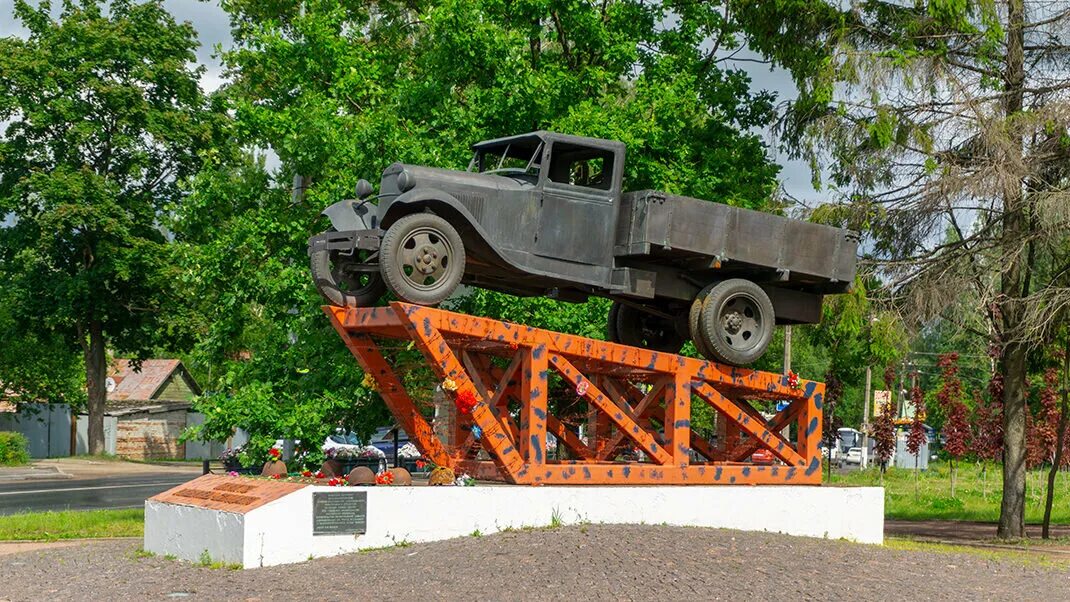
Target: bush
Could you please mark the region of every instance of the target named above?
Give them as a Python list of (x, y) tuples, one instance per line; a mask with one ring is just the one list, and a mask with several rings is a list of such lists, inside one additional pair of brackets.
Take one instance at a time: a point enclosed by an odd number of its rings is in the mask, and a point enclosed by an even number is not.
[(14, 466), (26, 464), (29, 460), (28, 442), (25, 436), (20, 433), (0, 431), (0, 466)]

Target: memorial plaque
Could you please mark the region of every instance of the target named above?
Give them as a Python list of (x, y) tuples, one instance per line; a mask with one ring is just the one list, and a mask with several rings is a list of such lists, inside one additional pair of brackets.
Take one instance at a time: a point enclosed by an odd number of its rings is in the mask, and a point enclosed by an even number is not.
[(313, 535), (331, 535), (362, 534), (366, 532), (367, 512), (367, 492), (361, 491), (335, 491), (330, 492), (313, 492)]

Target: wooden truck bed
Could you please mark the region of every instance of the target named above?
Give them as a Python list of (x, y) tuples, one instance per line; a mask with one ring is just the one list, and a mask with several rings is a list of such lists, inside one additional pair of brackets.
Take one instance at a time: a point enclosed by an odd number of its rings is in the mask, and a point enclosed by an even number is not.
[(785, 288), (805, 288), (813, 292), (838, 293), (849, 290), (855, 273), (858, 236), (852, 231), (692, 198), (653, 191), (639, 191), (623, 194), (616, 234), (615, 255), (621, 258), (645, 256), (646, 261), (674, 263), (708, 257), (719, 271), (741, 274), (763, 271), (774, 272)]

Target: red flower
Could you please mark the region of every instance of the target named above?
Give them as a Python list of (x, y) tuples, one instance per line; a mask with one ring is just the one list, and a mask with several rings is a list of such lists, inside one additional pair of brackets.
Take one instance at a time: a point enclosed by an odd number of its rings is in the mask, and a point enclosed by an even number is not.
[(793, 389), (797, 389), (799, 386), (799, 378), (797, 374), (792, 371), (789, 371), (788, 376), (788, 386)]
[(515, 342), (510, 342), (508, 345), (510, 349), (511, 350), (515, 351), (518, 349), (519, 345)]
[(273, 448), (269, 450), (269, 455), (270, 455), (272, 459), (276, 461), (280, 459), (281, 455), (281, 451), (276, 448)]
[(315, 478), (320, 479), (325, 478), (325, 474), (320, 470), (318, 470), (314, 475)]
[(309, 477), (313, 476), (313, 473), (309, 470), (305, 470), (300, 474), (304, 477)]
[(331, 486), (339, 486), (343, 485), (345, 481), (343, 479), (339, 478), (335, 477), (337, 478), (332, 478), (328, 481), (328, 485)]
[(416, 460), (415, 464), (417, 468), (417, 469), (421, 470), (425, 467), (426, 463), (422, 460)]
[(470, 389), (466, 389), (457, 393), (455, 399), (455, 403), (459, 411), (463, 414), (469, 414), (475, 406), (479, 403), (474, 393)]
[(394, 475), (389, 471), (384, 471), (376, 476), (376, 483), (380, 485), (389, 485), (393, 484), (394, 480)]
[(280, 474), (276, 473), (278, 474), (274, 474), (269, 478), (276, 479), (280, 479), (285, 475)]

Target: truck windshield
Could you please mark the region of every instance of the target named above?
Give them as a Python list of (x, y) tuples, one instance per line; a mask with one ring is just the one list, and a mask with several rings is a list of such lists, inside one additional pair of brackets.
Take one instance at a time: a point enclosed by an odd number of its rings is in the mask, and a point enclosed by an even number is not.
[(513, 144), (481, 148), (476, 151), (469, 166), (468, 171), (476, 171), (480, 173), (488, 173), (492, 172), (517, 174), (538, 175), (540, 168), (539, 161), (541, 157), (542, 147), (541, 142), (533, 148), (529, 145)]

